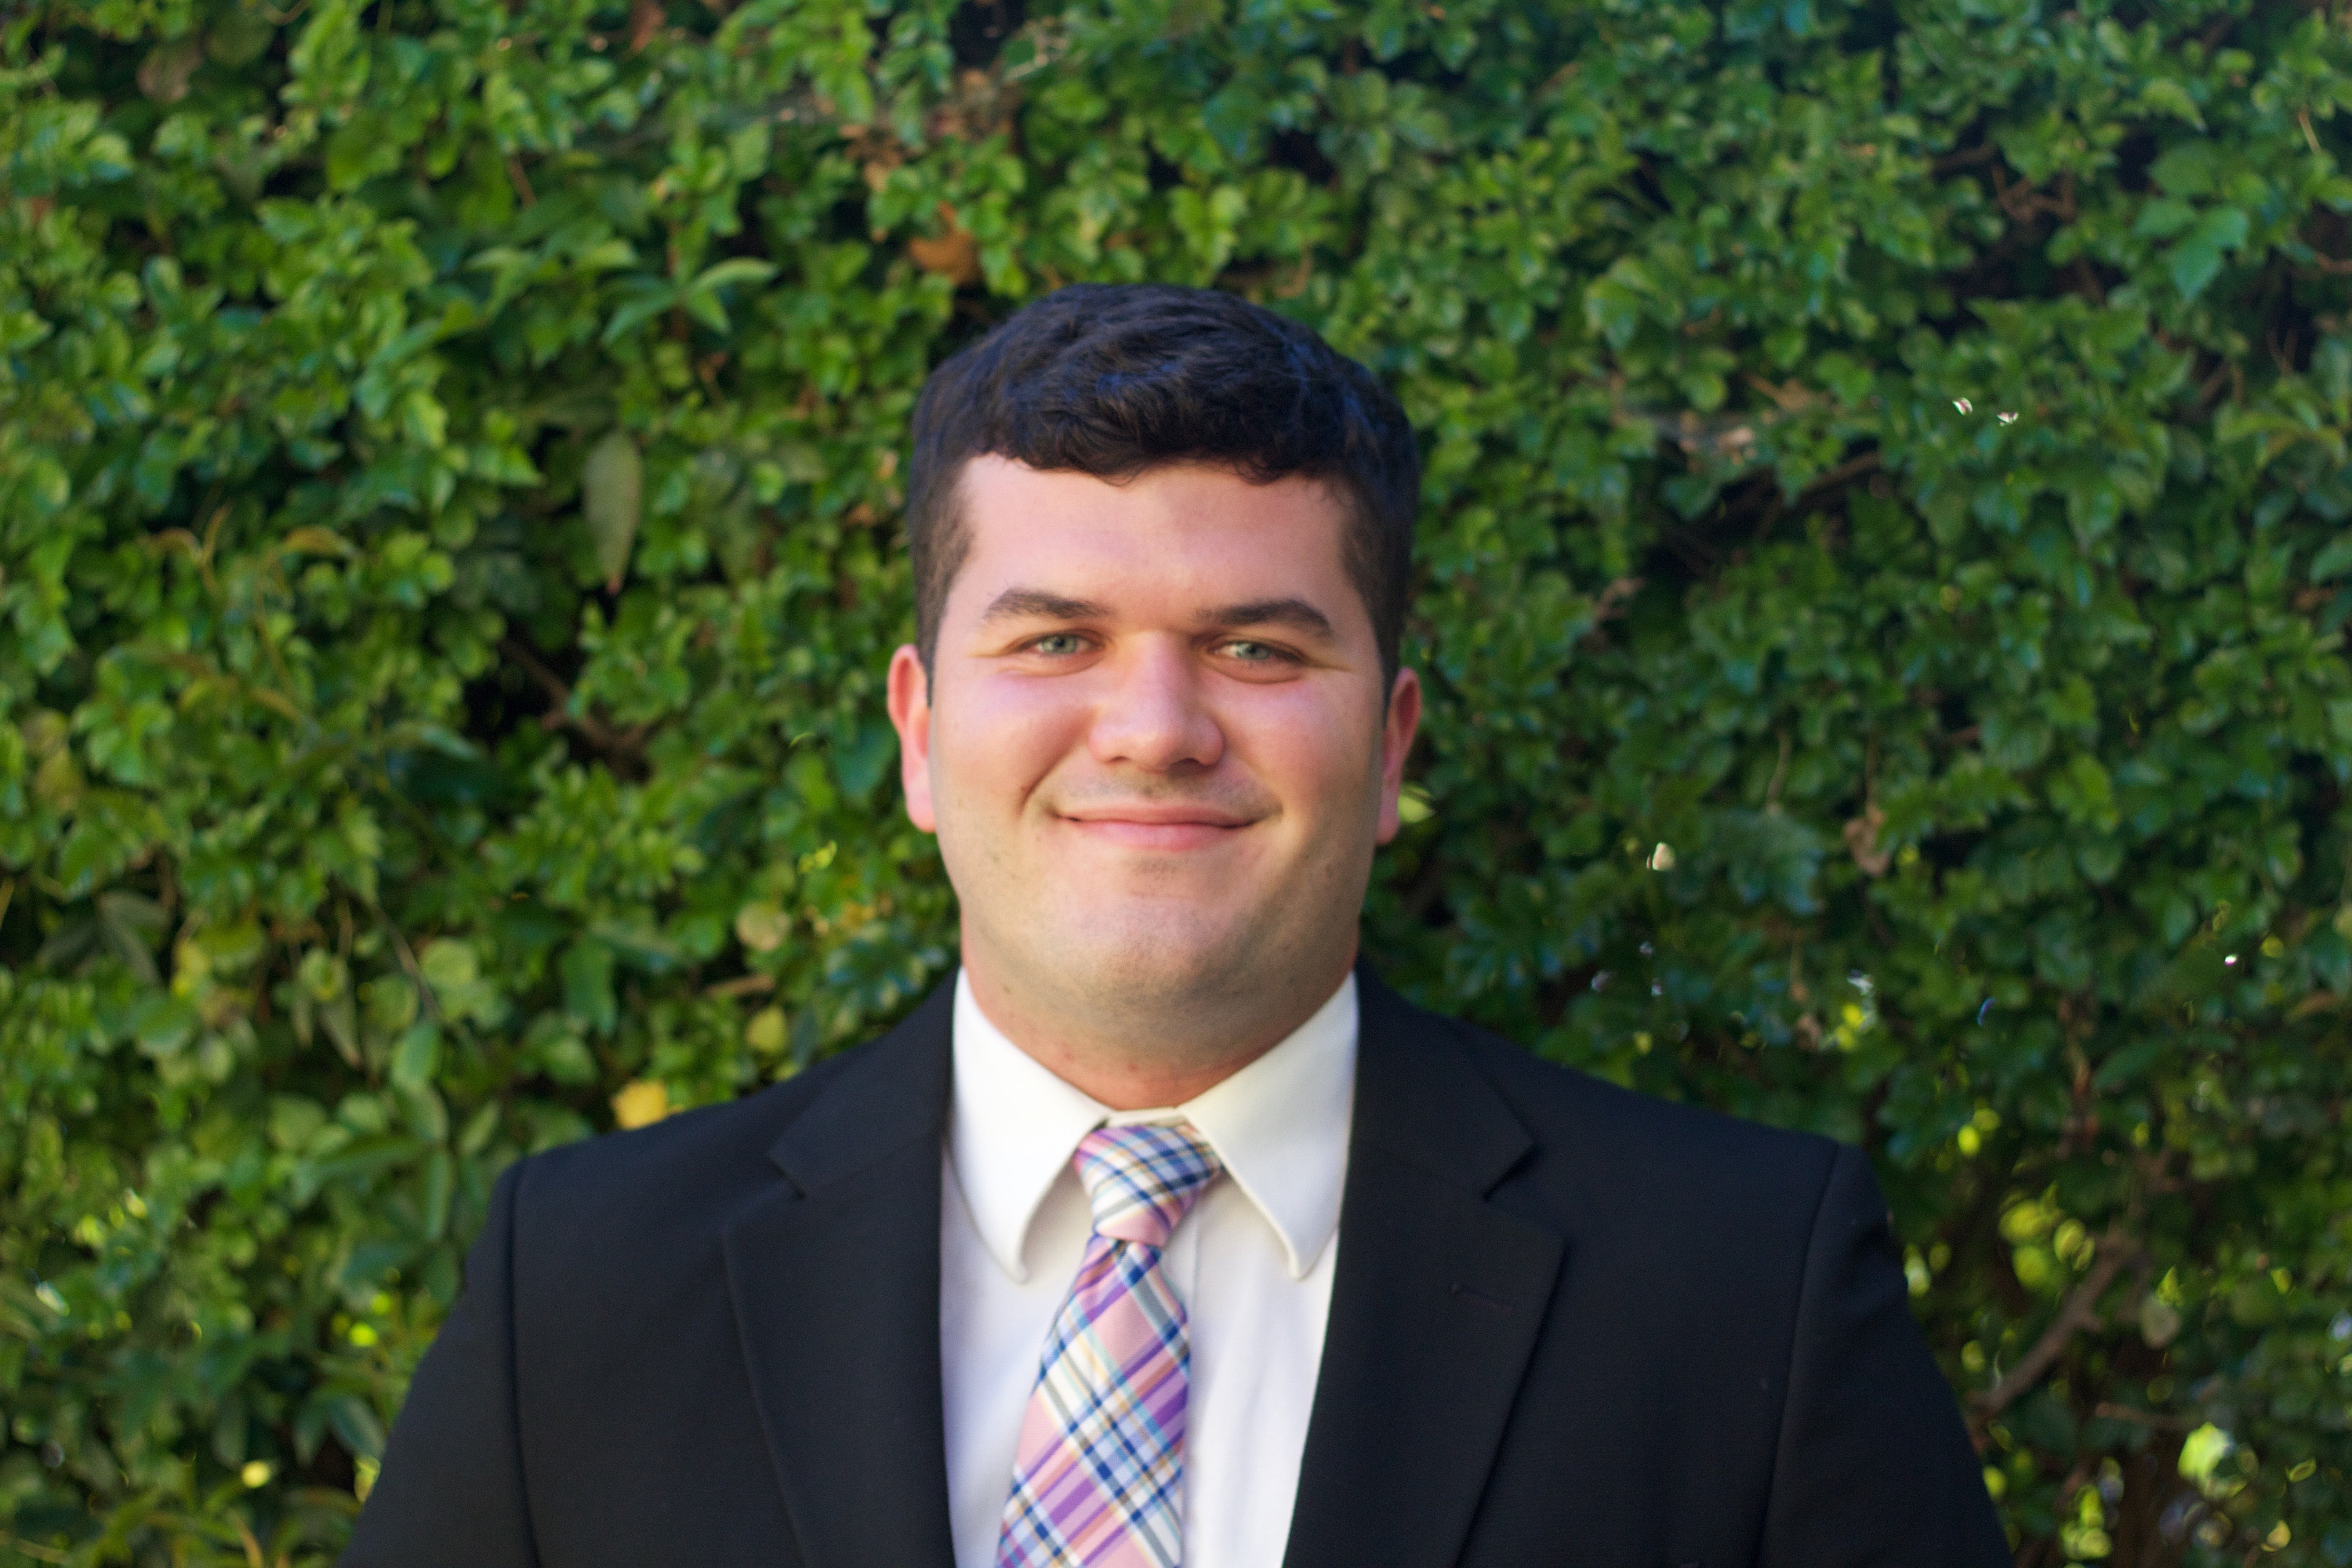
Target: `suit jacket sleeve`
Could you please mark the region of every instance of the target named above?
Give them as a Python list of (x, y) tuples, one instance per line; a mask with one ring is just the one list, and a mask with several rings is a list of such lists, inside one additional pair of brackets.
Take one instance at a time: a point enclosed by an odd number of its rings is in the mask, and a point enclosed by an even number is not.
[(1951, 1392), (1930, 1355), (1909, 1310), (1905, 1277), (1895, 1258), (1885, 1205), (1863, 1153), (1843, 1147), (1832, 1163), (1811, 1239), (1789, 1371), (1789, 1385), (1764, 1531), (1763, 1568), (2005, 1568), (2011, 1559)]
[(381, 1476), (365, 1507), (340, 1568), (533, 1568), (537, 1562), (528, 1515), (520, 1454), (515, 1369), (512, 1275), (514, 1212), (525, 1161), (503, 1172), (494, 1188), (488, 1221), (467, 1257), (463, 1292), (419, 1366), (388, 1444)]

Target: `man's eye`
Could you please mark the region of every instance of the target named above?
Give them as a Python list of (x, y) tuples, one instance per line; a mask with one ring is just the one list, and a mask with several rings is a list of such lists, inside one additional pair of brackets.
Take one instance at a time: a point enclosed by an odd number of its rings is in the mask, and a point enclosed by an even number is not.
[(1258, 663), (1276, 662), (1282, 655), (1270, 645), (1252, 640), (1241, 639), (1223, 644), (1223, 652), (1241, 662)]
[(1081, 651), (1082, 642), (1076, 633), (1047, 634), (1031, 643), (1031, 650), (1048, 655), (1069, 655)]

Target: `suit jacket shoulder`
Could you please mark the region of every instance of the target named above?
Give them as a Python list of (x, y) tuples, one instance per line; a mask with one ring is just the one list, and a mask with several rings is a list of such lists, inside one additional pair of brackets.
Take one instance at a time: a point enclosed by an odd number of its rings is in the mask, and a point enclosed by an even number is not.
[(1544, 1060), (1522, 1047), (1457, 1018), (1428, 1012), (1389, 992), (1374, 1005), (1400, 1010), (1391, 1030), (1423, 1049), (1456, 1058), (1526, 1131), (1528, 1146), (1493, 1193), (1500, 1206), (1576, 1231), (1584, 1244), (1634, 1245), (1654, 1255), (1692, 1251), (1707, 1238), (1765, 1226), (1787, 1259), (1795, 1259), (1818, 1214), (1834, 1167), (1854, 1152), (1816, 1134), (1781, 1130), (1622, 1088), (1574, 1068)]
[(892, 1032), (755, 1096), (524, 1159), (500, 1177), (489, 1218), (468, 1258), (465, 1291), (417, 1373), (345, 1563), (352, 1568), (521, 1568), (528, 1564), (689, 1562), (716, 1568), (845, 1568), (860, 1562), (944, 1563), (948, 1535), (939, 1432), (937, 1251), (940, 1133), (945, 1095), (947, 999), (942, 990)]
[[(1317, 1418), (1301, 1498), (1318, 1542), (1294, 1531), (1294, 1564), (1401, 1560), (1395, 1543), (1418, 1531), (1429, 1537), (1419, 1560), (1503, 1564), (1538, 1560), (1574, 1541), (1596, 1562), (1905, 1568), (1988, 1567), (2008, 1557), (1953, 1400), (1913, 1323), (1882, 1197), (1861, 1152), (1811, 1134), (1780, 1131), (1626, 1090), (1552, 1063), (1461, 1021), (1423, 1011), (1371, 980), (1365, 985), (1358, 1115), (1328, 1343)], [(1458, 1450), (1476, 1433), (1484, 1463), (1458, 1492), (1464, 1516), (1437, 1527), (1431, 1489), (1394, 1461), (1396, 1422), (1368, 1427), (1403, 1365), (1437, 1349), (1454, 1364), (1414, 1399)], [(1412, 1457), (1415, 1475), (1439, 1474), (1450, 1457), (1433, 1448)], [(1480, 1405), (1463, 1392), (1481, 1361), (1492, 1397)], [(1392, 1489), (1417, 1499), (1408, 1516), (1383, 1501)]]
[(714, 1244), (725, 1219), (726, 1195), (756, 1191), (777, 1174), (768, 1152), (871, 1043), (740, 1100), (681, 1111), (651, 1125), (564, 1144), (525, 1158), (515, 1169), (518, 1206), (530, 1247), (551, 1256), (578, 1255), (608, 1262), (637, 1245), (667, 1246), (691, 1233)]

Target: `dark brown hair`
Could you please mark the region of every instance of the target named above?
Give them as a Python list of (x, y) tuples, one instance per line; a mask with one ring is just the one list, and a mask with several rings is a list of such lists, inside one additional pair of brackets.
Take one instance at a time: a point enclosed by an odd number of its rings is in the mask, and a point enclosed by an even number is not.
[(957, 481), (971, 458), (996, 454), (1042, 470), (1075, 470), (1118, 481), (1169, 462), (1200, 462), (1227, 467), (1255, 484), (1298, 475), (1328, 484), (1350, 512), (1343, 559), (1370, 616), (1387, 682), (1394, 679), (1411, 581), (1411, 551), (1421, 467), (1412, 432), (1401, 408), (1363, 366), (1332, 350), (1312, 330), (1228, 293), (1164, 285), (1072, 285), (1035, 301), (941, 364), (929, 378), (914, 414), (905, 524), (915, 582), (919, 650), (928, 670), (935, 654), (940, 613), (969, 542), (958, 511)]

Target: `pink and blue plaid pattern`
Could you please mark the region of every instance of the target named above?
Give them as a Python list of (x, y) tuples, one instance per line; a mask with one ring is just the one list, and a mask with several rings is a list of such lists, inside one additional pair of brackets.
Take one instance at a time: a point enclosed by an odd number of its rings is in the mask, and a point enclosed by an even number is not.
[(997, 1555), (998, 1568), (1176, 1568), (1181, 1562), (1182, 1451), (1189, 1384), (1187, 1314), (1160, 1269), (1161, 1250), (1178, 1222), (1222, 1167), (1192, 1128), (1131, 1125), (1099, 1128), (1081, 1141), (1073, 1161), (1093, 1210), (1095, 1227), (1069, 1296), (1047, 1339), (1037, 1384), (1025, 1414)]

